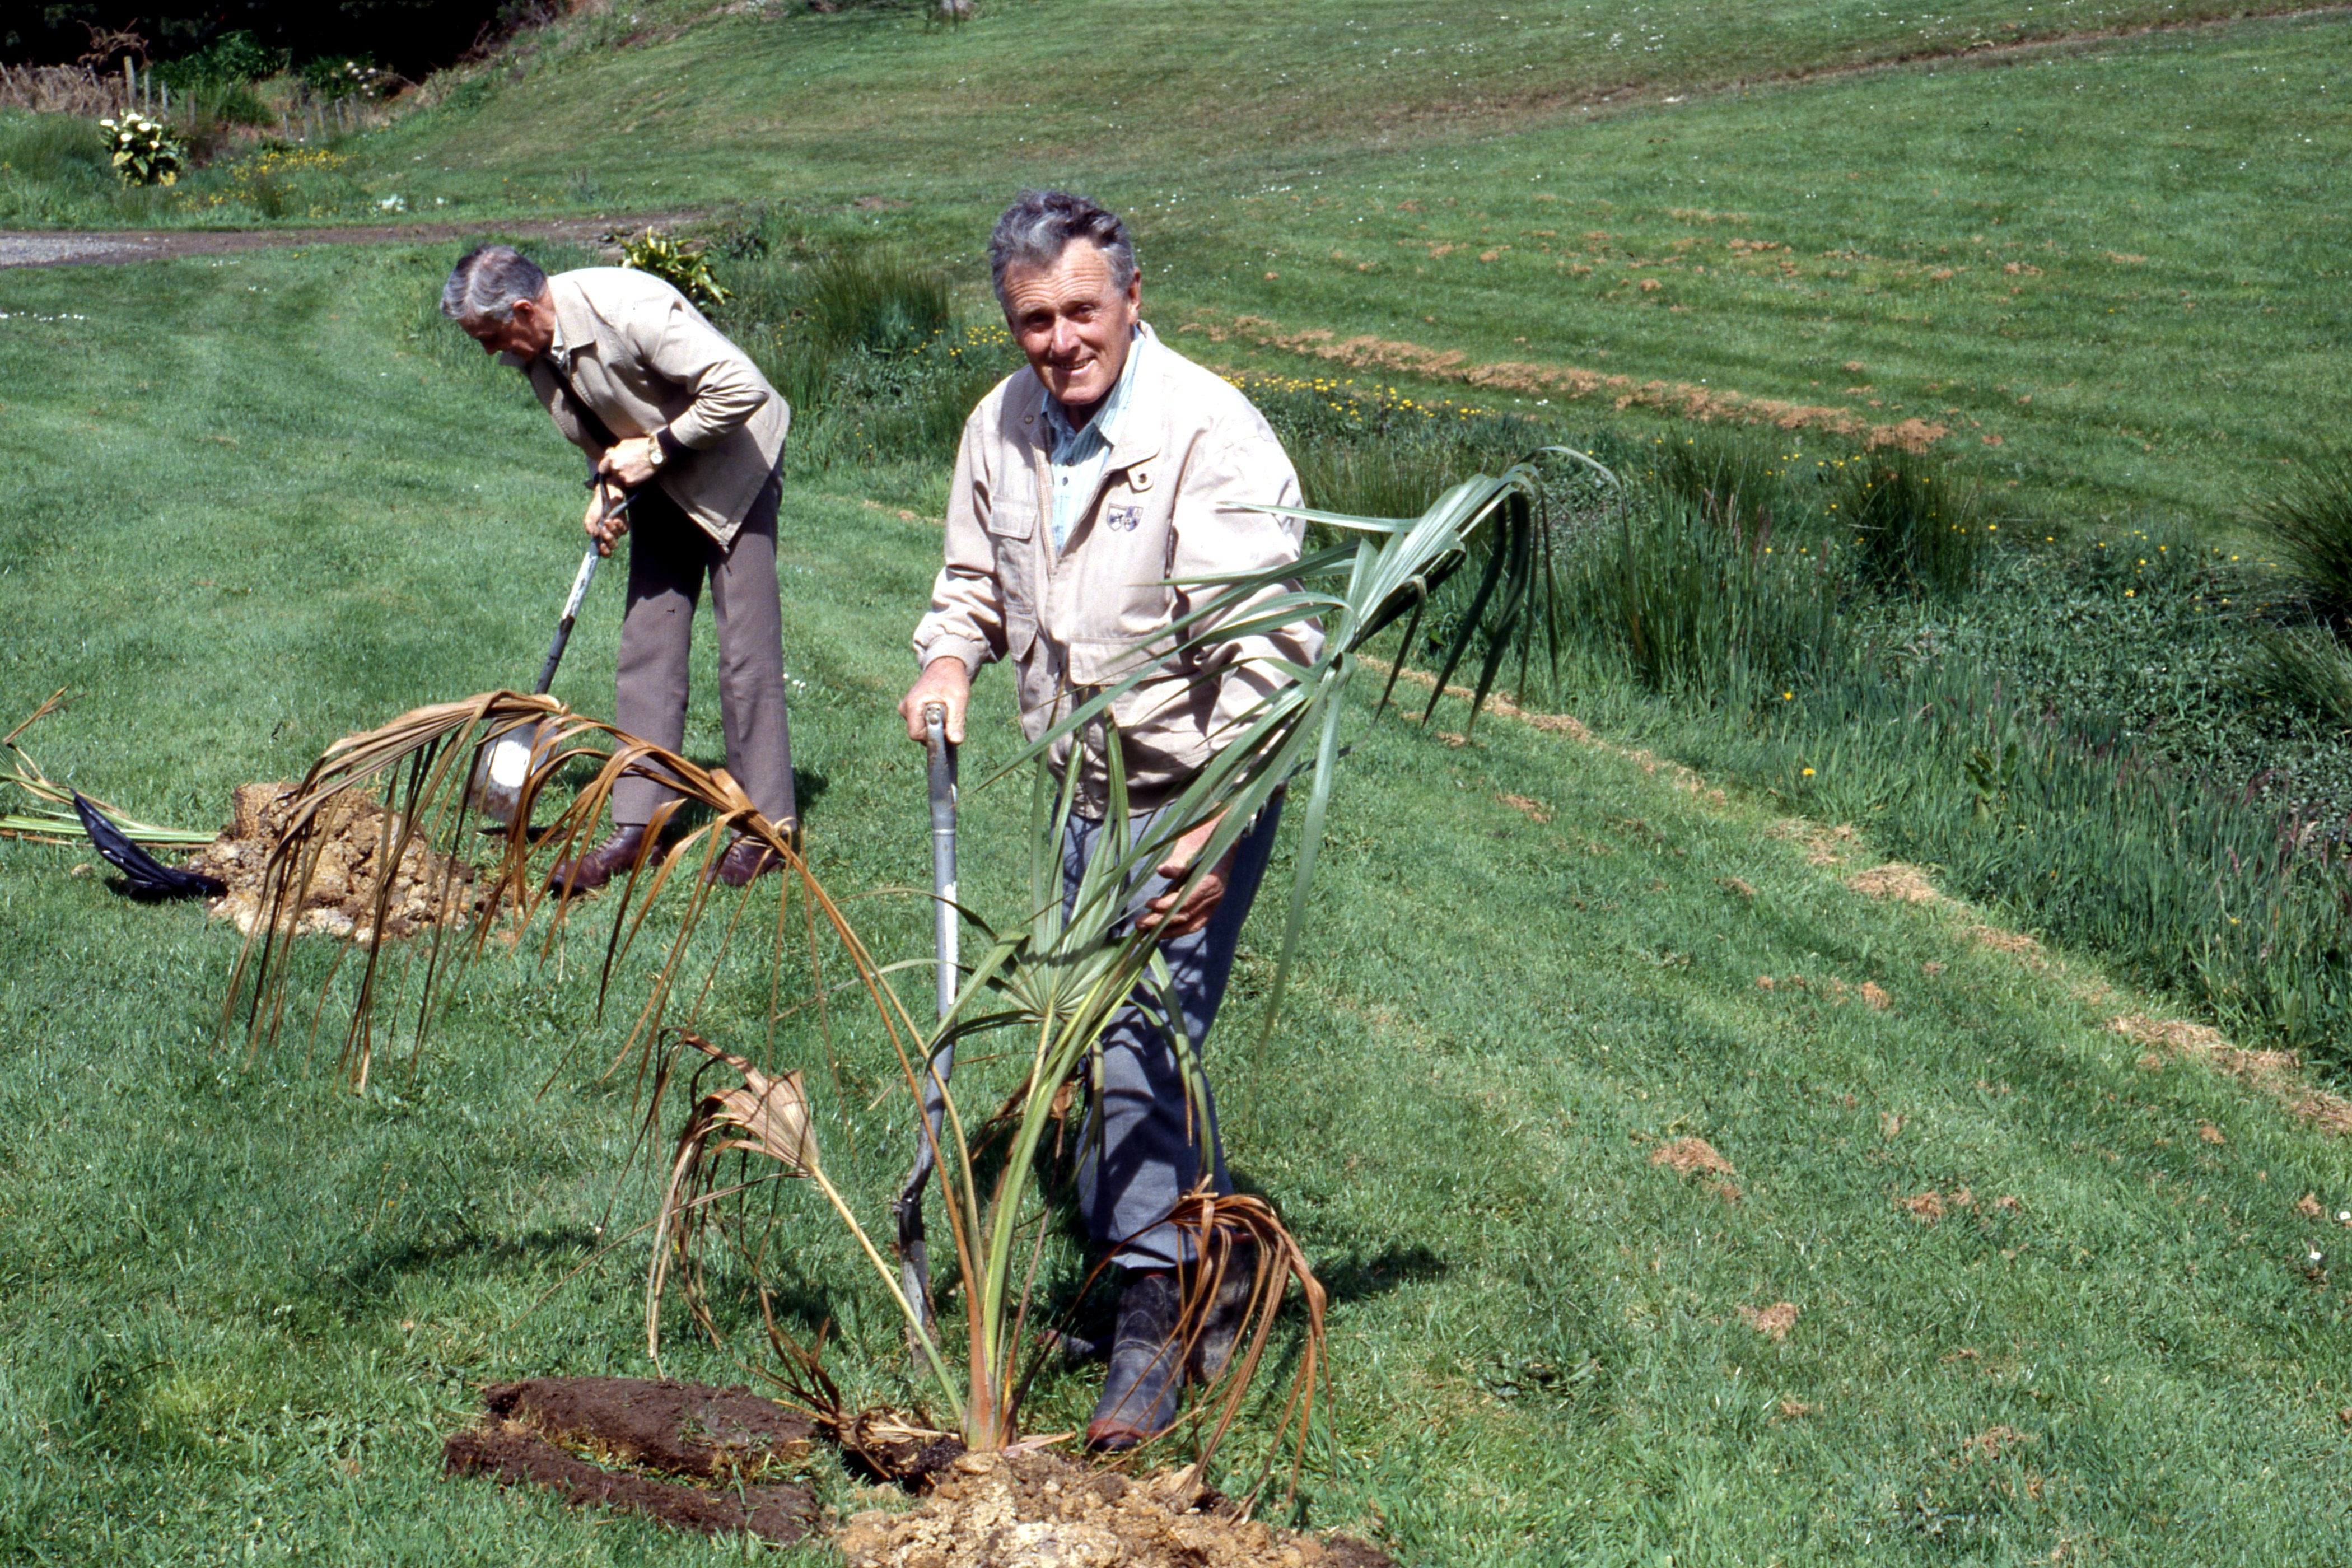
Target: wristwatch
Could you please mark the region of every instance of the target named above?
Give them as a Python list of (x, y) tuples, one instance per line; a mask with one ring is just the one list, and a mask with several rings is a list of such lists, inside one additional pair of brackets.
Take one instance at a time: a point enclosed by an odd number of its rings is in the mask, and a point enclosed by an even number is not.
[(667, 446), (661, 437), (667, 431), (647, 437), (648, 447), (647, 460), (650, 468), (656, 471), (664, 466), (667, 457)]

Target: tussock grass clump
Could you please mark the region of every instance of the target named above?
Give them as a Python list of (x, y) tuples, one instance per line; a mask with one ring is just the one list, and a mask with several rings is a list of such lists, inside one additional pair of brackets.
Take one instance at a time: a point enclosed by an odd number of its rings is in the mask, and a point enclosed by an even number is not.
[(2252, 645), (2240, 666), (2245, 686), (2251, 696), (2300, 710), (2336, 729), (2352, 731), (2352, 655), (2325, 629), (2263, 625), (2255, 627)]
[(1760, 527), (1743, 531), (1700, 501), (1669, 494), (1642, 510), (1627, 510), (1615, 529), (1587, 541), (1573, 567), (1575, 605), (1570, 616), (1588, 637), (1622, 658), (1635, 681), (1651, 692), (1732, 699), (1810, 678), (1839, 659), (1845, 638), (1837, 616), (1836, 583), (1829, 563), (1817, 554), (1780, 552), (1764, 543)]
[(897, 252), (859, 246), (787, 247), (772, 240), (762, 226), (744, 233), (732, 247), (737, 255), (713, 268), (731, 297), (713, 315), (718, 324), (743, 345), (794, 409), (793, 438), (801, 461), (814, 467), (889, 458), (940, 465), (951, 461), (963, 422), (982, 395), (1020, 363), (1001, 326), (969, 327), (960, 321), (945, 275)]
[(2352, 634), (2352, 451), (2337, 451), (2309, 459), (2298, 466), (2286, 484), (2263, 499), (2252, 508), (2252, 521), (2276, 551), (2283, 587), (2338, 639)]
[(837, 350), (857, 349), (886, 355), (914, 352), (953, 327), (954, 318), (945, 276), (893, 252), (859, 248), (835, 251), (820, 258), (812, 269), (803, 305), (806, 320), (819, 342)]
[(1979, 491), (1928, 458), (1897, 449), (1862, 455), (1839, 466), (1828, 506), (1831, 523), (1849, 531), (1857, 577), (1882, 590), (1950, 596), (1965, 593), (1974, 583), (1995, 525), (1985, 513)]

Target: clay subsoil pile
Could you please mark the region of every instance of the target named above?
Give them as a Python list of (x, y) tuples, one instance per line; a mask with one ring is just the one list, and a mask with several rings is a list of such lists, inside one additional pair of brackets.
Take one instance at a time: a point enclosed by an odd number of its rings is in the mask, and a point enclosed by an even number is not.
[(1228, 1504), (1180, 1490), (1175, 1474), (1140, 1479), (1091, 1468), (1055, 1453), (963, 1456), (941, 1471), (929, 1496), (909, 1512), (868, 1511), (852, 1517), (838, 1542), (850, 1568), (1394, 1568), (1389, 1556), (1352, 1537), (1297, 1534), (1237, 1517)]
[[(320, 817), (316, 871), (293, 919), (296, 931), (370, 940), (389, 844), (398, 842), (401, 819), (359, 792), (348, 792), (326, 807)], [(209, 906), (214, 916), (230, 920), (247, 936), (261, 923), (270, 893), (265, 870), (286, 826), (286, 802), (297, 786), (283, 783), (255, 783), (234, 791), (232, 819), (215, 841), (192, 855), (184, 865), (226, 882), (230, 891)], [(461, 919), (475, 907), (474, 868), (434, 852), (421, 839), (412, 840), (391, 870), (391, 887), (382, 935), (403, 938), (438, 920)]]
[(445, 1473), (488, 1476), (505, 1485), (530, 1485), (550, 1489), (574, 1506), (603, 1505), (642, 1514), (668, 1525), (709, 1535), (747, 1531), (782, 1543), (805, 1536), (818, 1510), (813, 1493), (802, 1487), (762, 1479), (807, 1457), (814, 1432), (811, 1420), (745, 1390), (649, 1379), (536, 1378), (487, 1389), (483, 1419), (445, 1441)]

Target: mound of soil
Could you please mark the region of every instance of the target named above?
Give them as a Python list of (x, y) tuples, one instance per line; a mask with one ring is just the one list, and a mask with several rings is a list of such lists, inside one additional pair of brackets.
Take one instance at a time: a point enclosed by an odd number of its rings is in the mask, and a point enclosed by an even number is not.
[[(548, 1378), (493, 1386), (486, 1391), (487, 1416), (479, 1426), (454, 1434), (445, 1443), (445, 1471), (451, 1475), (488, 1475), (505, 1484), (532, 1484), (553, 1490), (576, 1506), (597, 1504), (637, 1512), (676, 1528), (710, 1534), (748, 1532), (785, 1543), (804, 1537), (817, 1513), (815, 1499), (805, 1488), (782, 1483), (750, 1484), (752, 1479), (808, 1454), (815, 1427), (808, 1419), (743, 1389), (628, 1378)], [(708, 1487), (664, 1476), (688, 1477), (724, 1483)]]
[(929, 1496), (910, 1512), (869, 1511), (852, 1517), (838, 1542), (850, 1568), (1395, 1568), (1388, 1555), (1354, 1538), (1293, 1533), (1238, 1517), (1167, 1475), (1144, 1481), (1093, 1469), (1055, 1453), (966, 1455), (943, 1470)]
[[(320, 815), (316, 873), (292, 918), (297, 933), (322, 932), (367, 942), (376, 934), (372, 925), (383, 877), (383, 851), (401, 835), (401, 818), (354, 791), (342, 795)], [(184, 865), (226, 882), (230, 891), (209, 905), (212, 914), (233, 921), (247, 936), (261, 923), (269, 895), (264, 870), (286, 827), (286, 801), (296, 786), (279, 782), (240, 785), (233, 794), (233, 818), (214, 842), (193, 854)], [(394, 868), (382, 935), (397, 939), (436, 921), (462, 918), (475, 907), (475, 868), (440, 856), (419, 840), (410, 842)]]

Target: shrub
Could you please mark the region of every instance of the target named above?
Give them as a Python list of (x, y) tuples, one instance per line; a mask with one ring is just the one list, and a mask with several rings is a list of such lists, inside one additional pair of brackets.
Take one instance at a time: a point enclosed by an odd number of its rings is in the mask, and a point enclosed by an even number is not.
[(353, 97), (373, 100), (386, 97), (404, 82), (402, 77), (378, 67), (371, 56), (353, 58), (320, 58), (305, 62), (299, 73), (306, 91), (314, 99), (330, 101)]
[(187, 149), (163, 125), (144, 116), (127, 112), (119, 119), (104, 119), (99, 122), (111, 141), (110, 162), (118, 178), (124, 185), (145, 186), (173, 185), (187, 164)]
[(179, 96), (207, 88), (242, 87), (276, 74), (288, 67), (288, 52), (263, 45), (250, 31), (236, 30), (221, 34), (200, 49), (173, 60), (160, 62), (154, 68), (154, 78)]
[(622, 246), (621, 266), (643, 271), (667, 281), (697, 304), (709, 309), (724, 304), (730, 295), (712, 274), (710, 261), (700, 245), (683, 243), (660, 228), (648, 228)]

